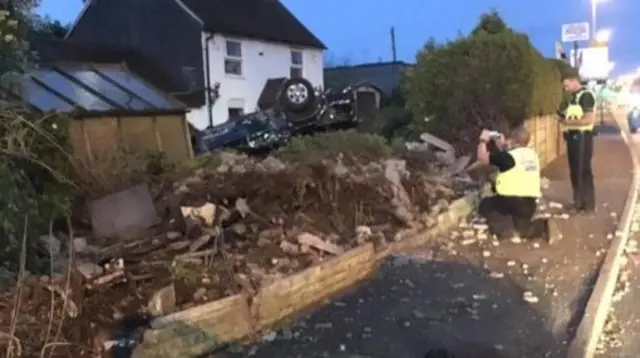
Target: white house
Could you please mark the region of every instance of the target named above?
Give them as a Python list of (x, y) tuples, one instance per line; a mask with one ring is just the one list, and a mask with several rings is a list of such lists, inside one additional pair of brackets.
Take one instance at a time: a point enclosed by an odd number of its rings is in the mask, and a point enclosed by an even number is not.
[[(166, 76), (150, 69), (148, 74), (136, 72), (161, 89), (172, 94), (191, 108), (187, 118), (198, 129), (222, 123), (237, 115), (254, 111), (265, 83), (270, 78), (293, 77), (305, 77), (315, 86), (323, 86), (323, 53), (326, 46), (277, 0), (87, 0), (84, 7), (67, 35), (67, 39), (82, 42), (98, 43), (132, 52), (153, 61)], [(219, 95), (216, 99), (215, 89), (219, 84)]]
[[(307, 79), (315, 86), (322, 86), (324, 82), (323, 49), (296, 46), (263, 40), (203, 32), (202, 38), (205, 72), (204, 70), (205, 81), (208, 74), (211, 83), (220, 83), (220, 96), (212, 105), (212, 114), (214, 125), (224, 122), (237, 115), (254, 111), (257, 106), (258, 99), (267, 80), (271, 78), (290, 77), (303, 77)], [(190, 111), (187, 116), (188, 120), (197, 127), (201, 129), (206, 127), (209, 123), (208, 117), (209, 101), (208, 97), (206, 103), (201, 107)], [(207, 66), (207, 50), (209, 54), (209, 65)]]

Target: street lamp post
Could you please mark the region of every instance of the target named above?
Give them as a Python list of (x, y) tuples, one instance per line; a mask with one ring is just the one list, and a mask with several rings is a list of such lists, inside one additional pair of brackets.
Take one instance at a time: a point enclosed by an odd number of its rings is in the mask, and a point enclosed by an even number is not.
[(597, 29), (597, 6), (598, 0), (591, 0), (591, 27), (592, 39), (596, 39)]
[(595, 39), (595, 37), (598, 31), (597, 26), (597, 7), (598, 3), (605, 2), (608, 0), (590, 0), (591, 2), (591, 25), (590, 23), (591, 29), (591, 34), (593, 39)]

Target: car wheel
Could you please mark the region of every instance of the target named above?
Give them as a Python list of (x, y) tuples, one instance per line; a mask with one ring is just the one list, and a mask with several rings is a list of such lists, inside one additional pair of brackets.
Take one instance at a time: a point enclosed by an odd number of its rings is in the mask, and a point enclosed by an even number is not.
[(305, 112), (315, 103), (316, 97), (314, 89), (312, 85), (308, 80), (299, 78), (293, 78), (288, 80), (283, 84), (283, 89), (280, 95), (280, 102), (283, 108), (287, 111), (296, 113)]

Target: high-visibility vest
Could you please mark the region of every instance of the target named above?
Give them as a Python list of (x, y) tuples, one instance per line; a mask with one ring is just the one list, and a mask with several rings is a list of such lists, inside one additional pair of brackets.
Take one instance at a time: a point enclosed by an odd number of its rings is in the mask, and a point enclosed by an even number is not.
[[(576, 120), (580, 120), (584, 116), (584, 112), (582, 108), (579, 103), (581, 96), (586, 93), (591, 93), (595, 99), (595, 95), (592, 91), (585, 89), (581, 89), (575, 96), (573, 100), (569, 104), (567, 108), (565, 113), (565, 117), (567, 121)], [(564, 126), (564, 131), (572, 130), (577, 131), (593, 131), (594, 124), (589, 125), (579, 126)]]
[(497, 174), (495, 190), (498, 195), (516, 197), (532, 197), (536, 198), (541, 197), (541, 172), (539, 156), (536, 151), (528, 147), (521, 147), (508, 151), (513, 158), (515, 163), (514, 167), (509, 170)]

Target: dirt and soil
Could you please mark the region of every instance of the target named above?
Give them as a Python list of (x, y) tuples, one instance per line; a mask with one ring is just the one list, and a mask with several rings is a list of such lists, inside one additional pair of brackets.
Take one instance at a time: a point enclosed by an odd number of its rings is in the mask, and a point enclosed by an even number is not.
[(78, 231), (69, 238), (58, 234), (61, 245), (55, 266), (59, 271), (49, 276), (25, 275), (21, 283), (0, 297), (0, 329), (8, 338), (0, 337), (0, 347), (4, 351), (10, 338), (15, 336), (14, 355), (20, 349), (23, 357), (39, 356), (43, 350), (54, 357), (90, 357), (103, 351), (122, 330), (122, 321), (138, 318), (144, 321), (152, 310), (161, 315), (244, 291), (251, 292), (264, 285), (367, 242), (380, 246), (392, 241), (399, 230), (417, 224), (411, 219), (428, 208), (434, 215), (445, 209), (450, 201), (462, 195), (473, 183), (469, 178), (442, 174), (444, 166), (430, 152), (424, 152), (421, 158), (395, 159), (363, 164), (352, 161), (345, 165), (342, 161), (286, 166), (270, 158), (258, 163), (243, 157), (228, 158), (215, 168), (201, 169), (189, 178), (173, 183), (163, 180), (149, 187), (163, 222), (142, 235), (124, 240), (96, 240), (87, 232)]

